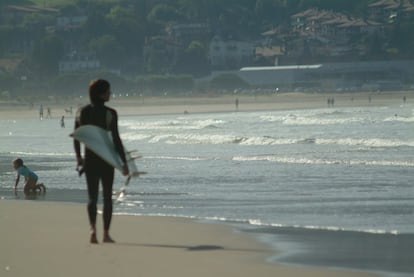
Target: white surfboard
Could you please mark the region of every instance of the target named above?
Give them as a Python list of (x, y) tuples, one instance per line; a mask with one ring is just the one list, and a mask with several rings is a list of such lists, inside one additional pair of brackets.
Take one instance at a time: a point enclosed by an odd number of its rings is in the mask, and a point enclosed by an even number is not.
[[(122, 172), (122, 162), (117, 152), (110, 136), (109, 132), (97, 126), (91, 125), (82, 125), (73, 132), (70, 136), (82, 143), (89, 149), (104, 160), (115, 168)], [(125, 153), (127, 161), (129, 172), (129, 176), (138, 176), (142, 174), (146, 174), (146, 172), (142, 172), (138, 171), (134, 160), (141, 156), (133, 156), (134, 151), (127, 151), (125, 148)]]

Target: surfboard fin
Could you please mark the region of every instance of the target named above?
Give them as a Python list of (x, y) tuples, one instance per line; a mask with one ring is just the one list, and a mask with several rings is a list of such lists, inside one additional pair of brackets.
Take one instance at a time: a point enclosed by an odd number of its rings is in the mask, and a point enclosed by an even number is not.
[(128, 186), (129, 183), (132, 176), (133, 175), (129, 175), (126, 180), (125, 183), (124, 187), (125, 186)]
[(79, 177), (81, 177), (85, 170), (84, 167), (80, 166), (79, 165), (76, 169), (76, 170), (78, 173)]

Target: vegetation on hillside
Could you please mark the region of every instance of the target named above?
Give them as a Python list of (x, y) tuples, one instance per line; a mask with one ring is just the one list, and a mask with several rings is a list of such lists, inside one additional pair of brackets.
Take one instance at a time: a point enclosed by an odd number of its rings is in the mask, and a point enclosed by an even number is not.
[[(27, 13), (20, 17), (13, 13), (5, 13), (0, 20), (0, 59), (22, 59), (19, 65), (12, 70), (4, 70), (4, 66), (0, 65), (3, 90), (18, 86), (28, 87), (32, 79), (49, 85), (46, 89), (56, 89), (56, 80), (70, 80), (75, 83), (88, 73), (72, 73), (67, 76), (58, 76), (58, 61), (80, 53), (94, 53), (101, 64), (101, 70), (108, 72), (121, 71), (128, 79), (124, 87), (129, 87), (130, 83), (147, 77), (145, 84), (156, 84), (163, 83), (154, 76), (164, 75), (171, 79), (168, 84), (175, 84), (177, 76), (201, 77), (209, 73), (209, 44), (213, 36), (244, 41), (256, 41), (262, 38), (261, 34), (271, 29), (278, 29), (284, 35), (281, 39), (294, 35), (290, 33), (292, 15), (310, 8), (340, 12), (350, 17), (366, 18), (368, 4), (378, 1), (370, 0), (197, 0), (170, 0), (166, 1), (132, 0), (2, 0), (0, 8), (10, 5), (35, 5), (39, 7), (56, 8), (58, 12)], [(385, 38), (376, 36), (354, 38), (358, 43), (370, 50), (360, 59), (403, 58), (412, 58), (414, 54), (411, 49), (414, 45), (414, 26), (413, 16), (393, 18), (394, 22), (385, 29), (387, 33)], [(190, 23), (201, 23), (209, 25), (208, 32), (187, 40), (183, 38), (178, 42), (170, 37), (175, 24), (188, 24)], [(57, 16), (62, 17), (87, 16), (87, 20), (74, 28), (61, 30), (55, 28)], [(38, 84), (30, 84), (32, 89), (44, 90), (46, 86)], [(251, 65), (261, 65), (259, 60)], [(188, 88), (189, 82), (183, 82)], [(165, 47), (170, 44), (175, 47)], [(174, 57), (169, 60), (164, 57)]]

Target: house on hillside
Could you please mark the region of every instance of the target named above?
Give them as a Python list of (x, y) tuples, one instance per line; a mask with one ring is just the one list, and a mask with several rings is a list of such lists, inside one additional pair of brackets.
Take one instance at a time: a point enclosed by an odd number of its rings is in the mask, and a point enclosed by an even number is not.
[(3, 7), (4, 11), (8, 13), (20, 14), (35, 13), (57, 13), (61, 10), (54, 8), (37, 6), (29, 5), (7, 5)]
[(203, 42), (207, 41), (210, 33), (210, 27), (208, 24), (200, 23), (188, 23), (184, 24), (170, 23), (165, 26), (164, 33), (150, 37), (146, 37), (143, 50), (143, 59), (144, 63), (152, 73), (164, 73), (156, 71), (160, 69), (158, 65), (163, 64), (163, 67), (173, 67), (178, 63), (179, 63), (183, 53), (188, 47), (192, 41), (199, 41)]
[(279, 66), (279, 58), (283, 56), (284, 55), (284, 51), (283, 47), (279, 46), (259, 46), (255, 47), (255, 59), (265, 61), (266, 64), (271, 64), (275, 66)]
[(288, 42), (288, 54), (294, 56), (301, 56), (305, 57), (314, 56), (326, 56), (330, 57), (341, 56), (353, 53), (357, 53), (357, 49), (353, 49), (352, 38), (364, 35), (382, 34), (383, 30), (383, 24), (370, 20), (364, 20), (360, 18), (351, 17), (337, 12), (314, 9), (308, 9), (308, 10), (292, 15), (292, 28), (296, 36)]
[(69, 31), (80, 27), (88, 20), (88, 17), (85, 15), (79, 15), (77, 16), (65, 16), (57, 17), (56, 22), (56, 29), (59, 30)]
[(100, 68), (100, 61), (95, 57), (97, 56), (93, 53), (77, 53), (79, 52), (74, 51), (59, 62), (59, 73), (61, 74), (70, 72), (83, 71), (92, 71), (99, 70)]
[(368, 6), (369, 8), (369, 16), (373, 19), (379, 21), (385, 22), (392, 23), (395, 18), (399, 15), (404, 16), (408, 16), (414, 12), (414, 5), (408, 0), (379, 0), (379, 1), (372, 3)]
[(255, 46), (253, 42), (247, 41), (238, 41), (230, 39), (228, 40), (223, 39), (219, 36), (215, 36), (210, 42), (209, 51), (210, 62), (212, 67), (216, 69), (231, 69), (243, 67), (251, 64), (254, 58), (255, 54)]
[(201, 41), (205, 41), (208, 39), (211, 32), (209, 24), (203, 23), (189, 23), (185, 24), (171, 23), (166, 26), (165, 31), (166, 35), (170, 41), (174, 42), (175, 44), (179, 44), (185, 46), (195, 40)]
[(3, 58), (1, 59), (0, 60), (0, 75), (6, 73), (10, 73), (14, 74), (17, 71), (23, 60), (23, 58)]
[(166, 36), (153, 36), (145, 39), (143, 50), (143, 63), (148, 66), (151, 73), (165, 73), (163, 72), (159, 72), (161, 64), (166, 65), (172, 65), (176, 63), (178, 59), (179, 55), (179, 49), (181, 49), (180, 45), (173, 42)]
[(16, 24), (20, 23), (24, 16), (25, 16), (29, 14), (52, 14), (56, 15), (61, 11), (58, 9), (45, 7), (26, 5), (7, 5), (0, 8), (0, 17), (2, 21), (6, 20), (12, 23), (16, 23)]
[(275, 66), (279, 65), (279, 61), (282, 56), (286, 55), (285, 44), (283, 40), (284, 35), (280, 27), (278, 28), (273, 28), (261, 33), (262, 39), (257, 42), (257, 46), (255, 48), (255, 59), (256, 63), (263, 65), (275, 65)]

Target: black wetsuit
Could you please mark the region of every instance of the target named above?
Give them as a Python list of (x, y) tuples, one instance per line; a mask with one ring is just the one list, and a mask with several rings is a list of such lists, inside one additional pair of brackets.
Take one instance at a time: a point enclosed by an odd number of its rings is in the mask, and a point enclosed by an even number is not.
[[(91, 225), (95, 226), (97, 213), (97, 205), (99, 189), (99, 181), (102, 181), (103, 193), (103, 213), (104, 229), (109, 231), (112, 215), (112, 192), (114, 177), (114, 168), (87, 148), (85, 148), (84, 163), (84, 169), (86, 177), (89, 201), (88, 204), (88, 214)], [(102, 103), (90, 104), (83, 107), (78, 111), (75, 123), (75, 129), (82, 125), (94, 125), (102, 128), (111, 131), (112, 137), (115, 147), (124, 163), (126, 162), (124, 150), (118, 131), (118, 117), (115, 110), (106, 106)], [(80, 154), (80, 144), (75, 139), (74, 143), (76, 155)]]

